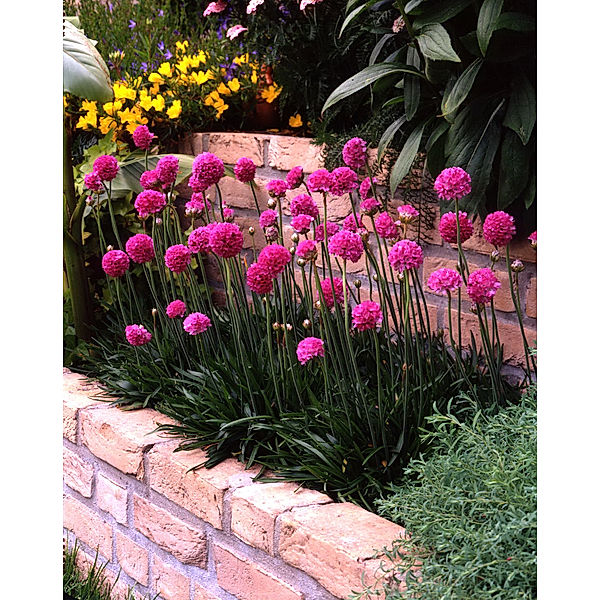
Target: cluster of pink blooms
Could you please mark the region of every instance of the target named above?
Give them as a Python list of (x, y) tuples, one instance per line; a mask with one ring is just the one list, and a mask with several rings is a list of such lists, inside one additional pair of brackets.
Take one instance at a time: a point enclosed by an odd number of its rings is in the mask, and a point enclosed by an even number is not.
[(166, 308), (166, 312), (167, 316), (171, 319), (182, 317), (185, 313), (187, 309), (186, 304), (181, 300), (177, 299), (169, 303)]
[(307, 337), (299, 342), (297, 349), (297, 357), (300, 363), (304, 365), (315, 357), (324, 357), (324, 343), (322, 339), (314, 337)]
[(301, 234), (305, 234), (309, 232), (311, 226), (314, 221), (314, 217), (304, 214), (300, 214), (291, 219), (291, 225), (296, 232)]
[(256, 172), (256, 167), (252, 160), (245, 157), (241, 157), (237, 162), (234, 168), (234, 173), (237, 180), (243, 183), (248, 183), (254, 180)]
[(209, 223), (208, 225), (197, 228), (192, 231), (188, 237), (188, 247), (193, 253), (208, 254), (211, 250), (209, 237), (211, 229), (217, 224), (215, 223)]
[(185, 205), (187, 215), (203, 215), (206, 208), (210, 206), (210, 202), (204, 197), (202, 193), (193, 193), (189, 201)]
[(332, 181), (331, 180), (331, 175), (327, 169), (322, 168), (316, 170), (307, 177), (306, 184), (310, 192), (316, 193), (317, 192), (321, 192), (326, 193), (330, 191)]
[(274, 226), (277, 222), (278, 215), (276, 210), (271, 209), (267, 209), (261, 213), (259, 219), (259, 223), (260, 227), (264, 229), (268, 227)]
[(378, 212), (382, 207), (381, 203), (376, 199), (372, 197), (368, 197), (361, 202), (360, 207), (361, 212), (369, 216), (372, 216)]
[(268, 294), (272, 291), (274, 278), (270, 274), (265, 266), (257, 262), (252, 264), (251, 264), (247, 271), (246, 276), (247, 284), (250, 290), (259, 294)]
[(343, 229), (332, 236), (329, 242), (329, 252), (334, 255), (338, 256), (344, 260), (349, 260), (354, 263), (358, 262), (363, 254), (364, 248), (361, 236), (357, 233), (346, 229)]
[(410, 224), (414, 222), (418, 219), (420, 212), (411, 205), (402, 205), (397, 208), (400, 223), (406, 225)]
[(361, 199), (365, 199), (371, 196), (373, 187), (378, 183), (378, 179), (376, 177), (370, 178), (372, 177), (366, 177), (361, 183), (359, 187), (359, 192)]
[(404, 239), (397, 242), (392, 248), (389, 253), (389, 261), (395, 271), (402, 273), (406, 270), (419, 268), (423, 262), (423, 252), (421, 247), (415, 241)]
[(99, 176), (95, 171), (91, 171), (93, 172), (87, 173), (84, 177), (84, 185), (90, 190), (94, 192), (98, 192), (102, 191), (103, 187), (102, 185), (102, 181)]
[(246, 275), (247, 284), (250, 290), (259, 294), (267, 294), (271, 292), (273, 288), (273, 280), (283, 271), (285, 267), (291, 260), (291, 254), (287, 248), (278, 244), (271, 244), (262, 249), (258, 257), (257, 262), (252, 264), (248, 269)]
[(336, 234), (340, 230), (340, 226), (335, 222), (327, 221), (325, 231), (325, 224), (321, 223), (315, 229), (314, 240), (317, 242), (323, 242), (325, 238), (325, 232), (326, 232), (328, 240)]
[(206, 331), (212, 324), (210, 318), (204, 314), (200, 312), (195, 312), (190, 314), (185, 318), (183, 323), (183, 327), (186, 332), (191, 335), (197, 335)]
[(461, 279), (460, 275), (456, 270), (448, 268), (441, 268), (431, 273), (427, 283), (429, 288), (436, 293), (448, 293), (457, 290), (461, 285)]
[(357, 233), (365, 229), (364, 224), (360, 215), (355, 216), (352, 212), (343, 220), (343, 229)]
[(351, 192), (358, 187), (358, 178), (356, 172), (347, 167), (339, 167), (330, 172), (330, 192), (335, 196), (341, 196)]
[(227, 8), (227, 3), (223, 0), (219, 0), (210, 2), (204, 11), (202, 16), (208, 16), (212, 14), (217, 14), (223, 11)]
[(149, 171), (144, 171), (140, 177), (140, 183), (141, 187), (145, 190), (151, 189), (156, 190), (160, 190), (162, 186), (157, 170), (147, 170)]
[(136, 234), (128, 239), (126, 243), (126, 251), (134, 262), (141, 264), (152, 261), (155, 256), (154, 244), (152, 238), (145, 234)]
[(173, 272), (178, 274), (183, 273), (191, 262), (191, 252), (189, 248), (182, 244), (177, 244), (166, 249), (164, 260), (167, 267)]
[(226, 33), (226, 37), (231, 40), (235, 39), (237, 37), (242, 33), (249, 30), (245, 27), (239, 24), (236, 24), (228, 29)]
[(295, 189), (299, 187), (302, 183), (304, 179), (303, 166), (296, 166), (291, 169), (288, 173), (286, 177), (286, 181), (290, 189)]
[(471, 177), (465, 170), (459, 167), (451, 167), (445, 169), (439, 174), (434, 183), (434, 188), (441, 200), (458, 200), (468, 195), (471, 191)]
[(508, 245), (516, 232), (516, 228), (514, 222), (514, 218), (505, 212), (501, 211), (496, 211), (488, 215), (485, 220), (483, 226), (483, 235), (484, 239), (494, 246), (501, 247)]
[(223, 162), (215, 155), (209, 152), (206, 152), (199, 155), (194, 159), (192, 167), (192, 174), (189, 180), (188, 185), (192, 188), (194, 192), (202, 192), (207, 190), (210, 186), (218, 183), (225, 173), (225, 168)]
[(152, 141), (156, 136), (151, 132), (146, 125), (139, 125), (134, 131), (132, 136), (135, 146), (140, 149), (147, 150), (151, 147)]
[(537, 249), (537, 231), (534, 231), (528, 238), (531, 244), (534, 249)]
[[(448, 243), (455, 244), (457, 243), (457, 221), (455, 213), (450, 212), (442, 215), (438, 228), (441, 238)], [(460, 240), (462, 244), (469, 239), (473, 233), (473, 224), (465, 212), (459, 210)]]
[(321, 283), (322, 294), (327, 308), (332, 310), (334, 303), (343, 304), (344, 300), (343, 287), (343, 282), (341, 278), (337, 277), (333, 277), (333, 280), (329, 278), (323, 279)]
[(375, 229), (379, 236), (385, 239), (393, 239), (397, 238), (399, 234), (398, 227), (393, 219), (388, 212), (382, 212), (376, 217), (375, 222)]
[(356, 137), (347, 141), (343, 148), (342, 155), (344, 163), (353, 169), (357, 170), (363, 167), (366, 163), (366, 152), (367, 146), (366, 141), (358, 137)]
[(311, 216), (315, 219), (319, 217), (319, 210), (313, 198), (307, 194), (299, 194), (290, 201), (289, 206), (290, 212), (293, 217), (297, 216), (300, 214), (305, 214)]
[(158, 214), (166, 205), (166, 199), (164, 194), (156, 190), (148, 189), (139, 193), (134, 203), (134, 205), (140, 218), (145, 219), (151, 214)]
[(232, 258), (241, 252), (243, 245), (243, 233), (237, 224), (225, 222), (215, 224), (209, 231), (209, 244), (212, 251), (218, 256), (225, 258)]
[(365, 331), (377, 328), (381, 326), (383, 319), (383, 314), (380, 305), (374, 301), (367, 300), (355, 306), (352, 311), (353, 326), (360, 331)]
[(316, 259), (317, 253), (317, 248), (316, 243), (312, 240), (308, 239), (302, 241), (297, 245), (295, 255), (299, 258), (306, 260), (312, 260)]
[(100, 192), (103, 188), (102, 182), (106, 181), (107, 182), (112, 181), (117, 175), (119, 168), (117, 160), (112, 155), (100, 155), (94, 162), (92, 171), (84, 176), (84, 185), (90, 190), (94, 192)]
[(483, 268), (472, 272), (468, 278), (467, 283), (467, 292), (471, 300), (476, 304), (485, 304), (490, 302), (501, 285), (494, 272), (489, 268)]
[(277, 198), (281, 198), (285, 197), (286, 192), (289, 188), (288, 184), (285, 180), (279, 179), (272, 179), (267, 182), (265, 187), (271, 197)]
[(110, 250), (102, 257), (102, 268), (107, 275), (117, 278), (123, 276), (129, 268), (130, 262), (129, 256), (124, 252), (120, 250)]
[(175, 183), (179, 169), (179, 161), (176, 156), (169, 155), (160, 158), (155, 169), (159, 179), (163, 184), (168, 185)]
[(125, 327), (125, 335), (128, 342), (133, 346), (141, 346), (146, 344), (150, 342), (152, 338), (152, 334), (146, 330), (144, 326), (136, 324), (129, 325)]

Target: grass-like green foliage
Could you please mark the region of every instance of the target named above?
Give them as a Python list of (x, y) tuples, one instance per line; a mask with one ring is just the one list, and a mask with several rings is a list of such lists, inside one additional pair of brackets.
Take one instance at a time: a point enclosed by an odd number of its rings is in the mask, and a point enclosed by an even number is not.
[[(412, 462), (406, 471), (415, 479), (395, 488), (393, 494), (378, 503), (379, 512), (384, 516), (406, 527), (412, 538), (400, 543), (421, 559), (420, 579), (410, 572), (407, 576), (408, 589), (401, 593), (395, 585), (387, 584), (385, 590), (387, 600), (422, 598), (429, 600), (504, 600), (536, 598), (537, 487), (536, 482), (536, 387), (531, 385), (519, 405), (510, 406), (492, 417), (478, 412), (464, 424), (452, 415), (436, 414), (428, 419), (433, 450), (429, 456)], [(402, 575), (402, 555), (399, 544), (388, 554), (396, 561), (395, 574)]]

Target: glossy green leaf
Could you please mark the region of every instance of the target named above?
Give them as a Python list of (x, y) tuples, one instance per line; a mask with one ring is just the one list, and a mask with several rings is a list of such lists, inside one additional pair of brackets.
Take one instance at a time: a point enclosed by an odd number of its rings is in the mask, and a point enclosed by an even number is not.
[(384, 103), (381, 108), (386, 108), (402, 102), (404, 101), (404, 97), (402, 96), (397, 96), (393, 98), (392, 98)]
[[(404, 78), (404, 88), (405, 108), (406, 118), (409, 122), (415, 115), (419, 106), (420, 96), (420, 79), (412, 75), (406, 74)], [(420, 68), (420, 58), (415, 46), (409, 46), (407, 50), (407, 64), (418, 69)]]
[(340, 38), (345, 30), (351, 22), (369, 6), (373, 2), (367, 2), (367, 3), (357, 7), (352, 10), (345, 18), (339, 31), (338, 38)]
[(390, 192), (392, 196), (403, 179), (408, 174), (418, 152), (423, 132), (426, 122), (423, 122), (412, 131), (405, 143), (392, 169), (390, 176)]
[(449, 35), (443, 26), (439, 24), (432, 24), (422, 28), (420, 33), (416, 38), (423, 55), (434, 61), (445, 61), (460, 62), (460, 59), (454, 50)]
[(375, 63), (387, 41), (394, 37), (394, 34), (387, 34), (382, 36), (373, 49), (370, 56), (368, 65), (372, 65)]
[(520, 137), (523, 144), (527, 144), (529, 140), (536, 121), (536, 95), (535, 90), (525, 75), (519, 75), (512, 83), (512, 92), (503, 124), (513, 130)]
[(536, 181), (536, 174), (534, 173), (531, 177), (525, 193), (524, 204), (527, 209), (531, 207), (535, 201), (536, 197), (537, 190)]
[(405, 4), (405, 11), (408, 15), (409, 14), (426, 0), (411, 0)]
[(414, 19), (413, 26), (416, 31), (427, 25), (438, 23), (443, 23), (463, 11), (464, 9), (472, 4), (472, 0), (456, 0), (453, 2), (449, 2), (446, 0), (429, 10), (424, 10), (424, 13)]
[(477, 37), (479, 46), (483, 55), (485, 56), (491, 38), (493, 33), (496, 28), (496, 24), (502, 10), (504, 0), (484, 0), (478, 15), (477, 28)]
[(504, 210), (514, 202), (522, 192), (527, 184), (529, 177), (529, 161), (531, 149), (530, 146), (524, 146), (516, 133), (508, 128), (505, 132), (501, 147), (498, 188), (497, 209)]
[(477, 59), (463, 71), (456, 81), (449, 94), (442, 104), (442, 110), (443, 116), (451, 115), (464, 101), (467, 97), (473, 85), (477, 75), (483, 63), (483, 59)]
[(388, 128), (384, 132), (381, 137), (378, 147), (378, 153), (377, 158), (378, 164), (381, 160), (381, 159), (396, 133), (406, 121), (406, 118), (403, 114), (401, 117), (392, 122)]
[(444, 134), (449, 129), (450, 125), (446, 120), (440, 120), (438, 124), (434, 129), (430, 135), (425, 147), (427, 153), (431, 148)]
[(523, 13), (515, 12), (508, 12), (500, 14), (495, 27), (496, 30), (505, 29), (521, 32), (532, 31), (536, 30), (536, 21), (534, 17)]

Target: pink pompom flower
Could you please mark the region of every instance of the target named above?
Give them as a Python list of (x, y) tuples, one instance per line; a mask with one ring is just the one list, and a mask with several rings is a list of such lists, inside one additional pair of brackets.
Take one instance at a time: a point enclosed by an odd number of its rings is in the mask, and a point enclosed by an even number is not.
[(166, 308), (166, 312), (167, 316), (171, 319), (182, 317), (185, 313), (187, 309), (186, 304), (181, 300), (177, 299), (168, 304)]
[(351, 212), (343, 221), (342, 229), (354, 232), (356, 233), (360, 230), (365, 229), (362, 219), (361, 215), (355, 215)]
[(331, 175), (327, 169), (322, 168), (316, 170), (307, 177), (306, 184), (310, 192), (329, 192), (331, 187), (332, 180)]
[(149, 171), (144, 171), (140, 177), (140, 184), (144, 190), (151, 189), (156, 190), (160, 190), (161, 186), (161, 182), (159, 178), (158, 174), (156, 170), (147, 170)]
[(297, 356), (300, 363), (304, 365), (311, 360), (317, 357), (324, 357), (324, 343), (322, 339), (314, 337), (307, 337), (299, 342), (297, 349)]
[(120, 250), (111, 250), (104, 254), (102, 261), (102, 267), (105, 273), (110, 276), (115, 278), (122, 277), (128, 269), (130, 264), (130, 260), (127, 254)]
[(342, 156), (344, 163), (353, 169), (358, 170), (366, 164), (366, 152), (367, 146), (366, 141), (358, 137), (354, 137), (347, 141), (342, 150)]
[(166, 265), (172, 272), (180, 274), (180, 273), (184, 272), (187, 267), (191, 262), (191, 252), (187, 247), (182, 244), (176, 244), (166, 249), (164, 260)]
[[(448, 243), (455, 244), (457, 243), (457, 224), (456, 213), (450, 212), (442, 215), (438, 228), (441, 238)], [(473, 224), (466, 213), (459, 210), (460, 238), (461, 243), (463, 243), (469, 239), (473, 233)]]
[(459, 167), (451, 167), (443, 170), (436, 179), (434, 185), (434, 189), (437, 193), (439, 198), (443, 200), (458, 200), (468, 195), (471, 191), (471, 177), (465, 170)]
[(194, 191), (199, 192), (206, 191), (210, 186), (218, 183), (225, 173), (225, 168), (223, 162), (215, 155), (209, 152), (205, 152), (197, 156), (194, 160), (192, 167), (192, 175), (188, 184)]
[(212, 251), (218, 256), (225, 258), (232, 258), (240, 253), (243, 246), (243, 233), (237, 224), (224, 222), (215, 224), (211, 229), (209, 235), (209, 241)]
[[(327, 221), (326, 227), (327, 239), (329, 240), (340, 230), (340, 226), (336, 222)], [(317, 242), (324, 242), (325, 238), (325, 231), (324, 224), (319, 224), (315, 229), (314, 240)]]
[(395, 222), (392, 218), (387, 212), (383, 212), (376, 217), (375, 222), (375, 229), (379, 236), (385, 239), (393, 239), (397, 238), (399, 234), (398, 227)]
[(152, 334), (148, 331), (141, 325), (134, 324), (126, 326), (125, 331), (125, 336), (129, 344), (133, 346), (141, 346), (146, 344), (150, 342), (152, 338)]
[(344, 300), (343, 287), (343, 280), (338, 277), (333, 277), (333, 284), (331, 278), (326, 278), (322, 280), (321, 285), (324, 300), (327, 308), (331, 310), (335, 304), (333, 303), (343, 304)]
[(235, 215), (234, 209), (231, 208), (226, 206), (222, 206), (223, 220), (231, 223), (234, 219), (234, 215)]
[(363, 253), (364, 249), (361, 236), (357, 233), (344, 229), (333, 235), (328, 244), (330, 253), (339, 257), (345, 260), (349, 260), (354, 263), (359, 261)]
[(186, 211), (186, 215), (202, 215), (207, 207), (211, 205), (207, 198), (206, 200), (202, 193), (193, 193), (190, 200), (185, 204)]
[(537, 231), (534, 231), (528, 238), (534, 250), (538, 249), (537, 248)]
[(483, 235), (484, 239), (494, 246), (501, 247), (508, 245), (517, 231), (514, 222), (514, 217), (503, 211), (496, 211), (488, 215), (485, 220), (483, 226)]
[(313, 198), (307, 194), (299, 194), (290, 201), (289, 207), (291, 215), (294, 217), (300, 214), (305, 214), (317, 219), (319, 215), (319, 210)]
[(257, 262), (250, 265), (246, 275), (246, 281), (249, 288), (252, 291), (259, 294), (270, 294), (273, 288), (273, 277), (265, 265)]
[(360, 207), (361, 212), (368, 216), (372, 216), (376, 214), (382, 207), (381, 203), (376, 199), (371, 197), (365, 199), (361, 202)]
[(99, 178), (104, 181), (110, 181), (114, 179), (118, 173), (119, 167), (117, 159), (110, 155), (101, 155), (93, 162), (93, 171), (96, 172)]
[(226, 33), (226, 37), (231, 40), (235, 39), (237, 37), (242, 33), (249, 30), (245, 27), (239, 24), (238, 24), (229, 28)]
[(155, 169), (159, 179), (164, 184), (169, 185), (175, 183), (179, 169), (179, 161), (177, 157), (170, 155), (159, 158)]
[(303, 240), (297, 245), (295, 255), (298, 258), (309, 261), (316, 259), (317, 255), (317, 248), (316, 243), (312, 240)]
[(90, 190), (94, 192), (101, 192), (103, 188), (102, 181), (96, 172), (92, 171), (93, 172), (87, 173), (84, 177), (84, 185)]
[(152, 261), (155, 255), (153, 240), (148, 234), (136, 234), (128, 239), (126, 243), (126, 251), (134, 262), (141, 264)]
[(492, 270), (488, 268), (483, 268), (473, 271), (470, 275), (467, 282), (467, 293), (472, 301), (476, 304), (485, 304), (491, 302), (497, 291), (502, 285)]
[(267, 226), (264, 231), (266, 240), (269, 243), (273, 242), (277, 240), (279, 236), (279, 231), (277, 227), (278, 226)]
[(359, 189), (359, 193), (362, 200), (366, 199), (371, 196), (372, 192), (372, 187), (379, 183), (378, 179), (376, 177), (370, 178), (372, 177), (366, 177), (361, 183)]
[(291, 219), (291, 225), (296, 232), (300, 234), (305, 234), (309, 232), (311, 226), (314, 221), (314, 217), (304, 214), (299, 215)]
[(164, 194), (155, 190), (145, 190), (137, 196), (134, 205), (140, 218), (145, 219), (151, 214), (159, 213), (166, 205), (166, 200)]
[(330, 192), (337, 197), (351, 192), (358, 187), (358, 178), (355, 171), (347, 167), (338, 167), (331, 172), (331, 177)]
[(208, 16), (211, 14), (217, 14), (223, 12), (227, 7), (227, 3), (223, 0), (218, 0), (210, 2), (204, 11), (203, 14), (204, 17)]
[(258, 259), (258, 263), (264, 266), (266, 270), (273, 278), (278, 276), (284, 269), (291, 259), (291, 254), (287, 248), (278, 244), (271, 244), (264, 247), (259, 254)]
[(365, 331), (377, 328), (381, 326), (383, 319), (383, 314), (380, 305), (374, 301), (367, 300), (355, 306), (352, 312), (353, 326), (360, 331)]
[(243, 183), (248, 183), (254, 180), (256, 172), (256, 167), (253, 161), (246, 157), (242, 157), (238, 159), (234, 168), (234, 173), (237, 180)]
[(456, 270), (447, 268), (441, 268), (431, 273), (428, 279), (427, 285), (434, 293), (445, 293), (457, 290), (461, 285), (461, 276)]
[(391, 249), (389, 253), (389, 261), (395, 271), (402, 274), (405, 270), (412, 269), (417, 269), (423, 262), (423, 252), (421, 247), (414, 241), (405, 239), (397, 242)]
[(135, 146), (138, 148), (145, 150), (149, 149), (151, 147), (152, 141), (156, 136), (151, 132), (146, 125), (139, 125), (134, 131), (132, 135)]
[(299, 187), (302, 183), (304, 178), (303, 167), (301, 166), (295, 166), (290, 170), (286, 176), (286, 181), (290, 189), (294, 189)]
[(263, 229), (274, 225), (277, 223), (278, 215), (277, 211), (271, 209), (267, 209), (260, 214), (259, 220), (259, 224)]
[(414, 222), (418, 219), (420, 212), (411, 205), (405, 204), (407, 205), (402, 205), (397, 208), (400, 223), (406, 225), (410, 224)]
[(285, 197), (286, 191), (290, 188), (285, 180), (277, 179), (272, 179), (267, 182), (265, 187), (270, 196), (274, 198), (280, 198)]
[(186, 332), (191, 335), (197, 335), (206, 331), (212, 324), (210, 318), (206, 315), (200, 312), (195, 312), (188, 315), (185, 319), (183, 323), (183, 327)]
[(194, 229), (190, 234), (188, 238), (188, 247), (191, 252), (206, 255), (211, 251), (209, 240), (210, 231), (217, 223), (209, 223), (208, 225)]

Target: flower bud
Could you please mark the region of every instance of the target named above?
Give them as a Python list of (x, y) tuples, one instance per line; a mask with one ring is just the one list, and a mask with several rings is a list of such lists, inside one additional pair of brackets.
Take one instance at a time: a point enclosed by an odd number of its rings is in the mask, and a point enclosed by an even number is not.
[(161, 225), (162, 223), (162, 218), (158, 217), (156, 217), (155, 220), (155, 224), (157, 225)]
[(278, 231), (277, 227), (273, 226), (271, 226), (266, 228), (265, 233), (266, 240), (269, 242), (272, 242), (278, 239)]
[(497, 263), (500, 258), (500, 254), (498, 250), (494, 250), (491, 254), (490, 257), (492, 264)]
[(91, 205), (92, 205), (93, 201), (93, 197), (91, 196), (87, 196), (86, 200), (86, 204)]
[(296, 248), (295, 246), (291, 246), (289, 249), (290, 254), (293, 256), (295, 254)]
[(274, 198), (270, 198), (267, 202), (267, 207), (270, 209), (275, 209), (277, 206), (277, 200)]
[(511, 263), (511, 271), (517, 273), (521, 272), (525, 269), (524, 268), (523, 262), (517, 259)]
[(357, 289), (361, 287), (362, 283), (361, 280), (357, 279), (353, 281), (354, 285)]
[(472, 304), (470, 307), (470, 312), (474, 314), (476, 314), (478, 313), (478, 309), (476, 304)]
[(107, 248), (107, 252), (109, 252), (113, 250), (115, 248), (111, 245), (108, 245)]
[(310, 320), (309, 319), (305, 319), (302, 324), (304, 328), (308, 330), (310, 328), (312, 324)]
[(374, 281), (378, 281), (378, 277), (377, 273), (373, 273), (372, 278)]
[(306, 264), (306, 260), (302, 258), (298, 258), (297, 261), (298, 266), (299, 266), (302, 268), (304, 268)]
[(276, 331), (282, 326), (277, 322), (274, 322), (272, 325), (273, 330)]
[(251, 226), (248, 229), (248, 231), (249, 235), (253, 236), (255, 233), (255, 228)]
[(152, 316), (155, 317), (157, 315), (158, 311), (156, 308), (152, 308)]
[(363, 229), (359, 231), (361, 238), (365, 243), (368, 242), (370, 236), (370, 232), (368, 230), (364, 229)]
[(299, 233), (295, 232), (291, 234), (291, 241), (297, 244), (300, 239)]
[(286, 326), (287, 331), (292, 331), (293, 327), (290, 323), (286, 323), (285, 328)]
[(230, 213), (224, 215), (224, 222), (228, 222), (230, 223), (234, 221), (234, 215)]
[(315, 303), (315, 308), (320, 311), (322, 308), (322, 306), (320, 300), (317, 300)]

